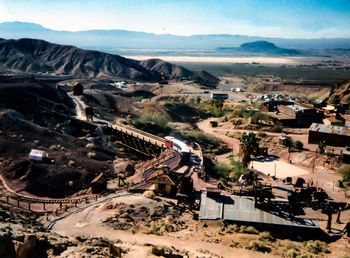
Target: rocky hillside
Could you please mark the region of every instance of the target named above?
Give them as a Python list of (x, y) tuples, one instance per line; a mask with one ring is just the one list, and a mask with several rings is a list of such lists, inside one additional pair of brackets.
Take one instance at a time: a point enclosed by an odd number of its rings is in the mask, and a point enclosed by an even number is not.
[[(73, 46), (53, 44), (46, 41), (34, 39), (30, 39), (8, 40), (0, 39), (0, 67), (10, 69), (33, 73), (41, 72), (46, 73), (64, 74), (87, 78), (113, 78), (128, 79), (142, 81), (159, 81), (163, 79), (173, 79), (178, 75), (186, 77), (194, 74), (194, 73), (179, 66), (160, 60), (152, 60), (140, 62), (136, 60), (125, 58), (118, 55), (113, 55), (98, 51), (84, 50)], [(201, 81), (206, 82), (218, 82), (217, 78), (204, 74), (207, 76)]]
[(324, 100), (328, 103), (331, 104), (346, 103), (350, 103), (350, 80), (346, 81), (344, 81), (337, 84), (333, 86), (328, 97)]
[(150, 60), (145, 60), (140, 63), (142, 66), (153, 71), (159, 72), (162, 74), (163, 78), (167, 80), (170, 79), (176, 79), (177, 76), (186, 77), (190, 77), (196, 80), (202, 84), (205, 85), (209, 86), (216, 85), (219, 81), (217, 78), (210, 74), (205, 71), (191, 71), (187, 69), (177, 65), (175, 65), (159, 59), (148, 59)]

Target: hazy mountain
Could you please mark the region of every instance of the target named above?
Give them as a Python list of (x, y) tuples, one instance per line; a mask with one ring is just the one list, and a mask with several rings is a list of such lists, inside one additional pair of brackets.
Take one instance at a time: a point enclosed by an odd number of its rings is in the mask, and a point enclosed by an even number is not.
[(348, 48), (350, 44), (350, 38), (344, 38), (296, 39), (270, 38), (258, 37), (239, 35), (217, 34), (205, 35), (181, 36), (166, 34), (157, 34), (120, 30), (93, 30), (73, 32), (67, 31), (57, 31), (45, 28), (38, 24), (19, 22), (5, 22), (0, 24), (0, 37), (9, 39), (28, 38), (37, 38), (62, 44), (69, 44), (78, 46), (84, 48), (91, 48), (99, 50), (110, 50), (123, 48), (130, 49), (155, 49), (159, 50), (180, 49), (213, 50), (219, 47), (238, 47), (242, 44), (255, 41), (268, 41), (282, 48), (303, 49)]
[(219, 82), (217, 78), (205, 72), (194, 72), (177, 65), (172, 64), (158, 59), (139, 61), (122, 57), (118, 55), (114, 55), (98, 51), (90, 50), (84, 50), (73, 46), (53, 44), (46, 41), (34, 39), (28, 39), (10, 40), (0, 39), (0, 67), (27, 72), (51, 72), (58, 74), (72, 75), (87, 78), (95, 78), (108, 77), (146, 81), (159, 81), (165, 79), (173, 79), (177, 76), (190, 77), (196, 75), (200, 76), (200, 83), (207, 85), (213, 85)]
[(266, 41), (257, 41), (253, 42), (245, 43), (238, 47), (227, 48), (223, 47), (217, 48), (218, 51), (222, 52), (246, 54), (252, 54), (257, 55), (255, 54), (272, 55), (298, 55), (302, 54), (298, 51), (294, 49), (289, 49), (277, 47), (276, 45), (270, 42)]

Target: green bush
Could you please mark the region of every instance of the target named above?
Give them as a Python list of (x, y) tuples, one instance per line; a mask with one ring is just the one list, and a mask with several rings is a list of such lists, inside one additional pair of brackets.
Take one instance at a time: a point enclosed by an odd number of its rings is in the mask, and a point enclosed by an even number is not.
[(168, 120), (164, 117), (159, 114), (155, 113), (157, 114), (150, 115), (146, 114), (142, 115), (136, 119), (131, 121), (130, 124), (138, 129), (145, 131), (149, 133), (163, 137), (169, 134), (171, 130), (171, 128), (168, 124)]
[(226, 180), (228, 179), (231, 172), (231, 167), (228, 165), (222, 162), (217, 162), (214, 167), (214, 171), (218, 178), (222, 178), (222, 179)]
[(248, 244), (250, 245), (246, 248), (248, 249), (261, 252), (271, 252), (271, 247), (262, 242), (253, 240)]
[(213, 169), (215, 173), (216, 176), (221, 180), (225, 182), (230, 181), (237, 182), (239, 178), (242, 174), (247, 175), (248, 175), (249, 171), (249, 170), (245, 168), (244, 170), (242, 167), (242, 163), (239, 161), (234, 160), (232, 156), (230, 158), (231, 164), (229, 165), (225, 163), (221, 162), (217, 162), (215, 165)]
[(246, 175), (250, 172), (249, 171), (247, 168), (243, 168), (242, 163), (239, 161), (234, 159), (233, 156), (230, 156), (229, 158), (231, 163), (232, 169), (231, 167), (230, 179), (232, 179), (232, 181), (237, 182), (242, 174)]
[(303, 143), (298, 140), (294, 142), (292, 146), (292, 147), (296, 149), (301, 150), (303, 149)]
[(188, 140), (196, 142), (202, 147), (204, 153), (206, 153), (218, 155), (228, 152), (230, 150), (226, 144), (220, 139), (216, 137), (210, 135), (204, 134), (200, 131), (194, 131), (190, 133), (186, 136), (190, 139)]
[(201, 103), (201, 100), (197, 98), (196, 103), (194, 100), (189, 102), (188, 104), (193, 107), (201, 110), (205, 112), (211, 116), (215, 117), (219, 117), (223, 116), (229, 112), (229, 110), (225, 109), (223, 106), (223, 100), (213, 100), (209, 103)]

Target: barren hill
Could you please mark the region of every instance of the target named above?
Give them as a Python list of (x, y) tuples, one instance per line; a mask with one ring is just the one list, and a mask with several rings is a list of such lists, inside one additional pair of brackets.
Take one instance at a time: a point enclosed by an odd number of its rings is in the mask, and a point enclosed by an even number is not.
[(217, 50), (225, 52), (237, 53), (256, 54), (277, 55), (290, 55), (292, 56), (301, 54), (301, 52), (294, 49), (289, 49), (277, 47), (275, 44), (267, 41), (253, 41), (255, 42), (250, 42), (242, 44), (238, 48), (236, 47), (221, 47), (217, 49)]
[[(176, 75), (185, 76), (193, 75), (194, 73), (179, 66), (160, 60), (152, 60), (141, 62), (131, 59), (98, 51), (87, 50), (83, 50), (73, 46), (53, 44), (46, 41), (34, 39), (30, 39), (8, 40), (0, 39), (0, 65), (4, 68), (17, 70), (25, 72), (53, 72), (57, 74), (64, 74), (87, 78), (101, 78), (105, 77), (137, 80), (144, 81), (159, 81), (163, 79), (173, 79)], [(217, 81), (216, 77), (210, 76), (206, 77), (215, 79), (212, 81)], [(209, 81), (205, 77), (202, 81)]]
[(333, 86), (330, 92), (330, 96), (325, 99), (326, 102), (331, 104), (346, 103), (350, 103), (350, 80), (346, 80), (348, 81), (344, 81)]
[(187, 69), (182, 67), (165, 61), (160, 59), (151, 59), (147, 60), (141, 61), (141, 65), (151, 70), (152, 71), (156, 71), (161, 73), (164, 79), (168, 80), (169, 79), (174, 79), (178, 76), (185, 77), (192, 77), (196, 78), (197, 76), (197, 79), (201, 84), (209, 86), (215, 85), (217, 84), (219, 80), (217, 78), (210, 74), (205, 71), (191, 71)]

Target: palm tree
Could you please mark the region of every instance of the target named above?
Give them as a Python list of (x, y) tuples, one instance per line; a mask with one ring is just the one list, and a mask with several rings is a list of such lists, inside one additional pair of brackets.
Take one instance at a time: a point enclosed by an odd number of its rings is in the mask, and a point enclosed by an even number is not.
[(253, 154), (255, 150), (259, 148), (259, 143), (260, 139), (256, 137), (256, 134), (251, 132), (249, 133), (243, 133), (243, 134), (240, 139), (240, 144), (242, 155), (242, 165), (244, 168), (248, 167), (248, 165), (251, 159), (251, 155)]

